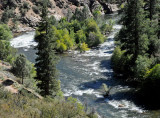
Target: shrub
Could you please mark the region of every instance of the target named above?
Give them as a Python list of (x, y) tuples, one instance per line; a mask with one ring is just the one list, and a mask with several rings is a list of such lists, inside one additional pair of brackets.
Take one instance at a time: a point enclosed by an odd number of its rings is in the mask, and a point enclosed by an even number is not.
[(28, 2), (24, 2), (23, 4), (23, 8), (26, 9), (27, 9), (27, 11), (30, 9), (29, 4)]
[(90, 32), (87, 40), (87, 43), (89, 47), (93, 47), (97, 46), (102, 43), (104, 42), (104, 38), (102, 34), (99, 32), (100, 33)]
[(146, 73), (146, 70), (147, 72), (150, 67), (152, 63), (152, 60), (146, 56), (138, 56), (137, 61), (136, 59), (136, 64), (135, 73), (137, 77), (143, 79)]
[(39, 14), (40, 12), (39, 8), (37, 6), (33, 6), (32, 9), (36, 14)]
[(6, 23), (8, 23), (9, 19), (10, 18), (16, 17), (15, 16), (13, 11), (15, 11), (13, 9), (9, 9), (9, 7), (7, 7), (4, 11), (1, 18), (1, 22)]
[(78, 47), (80, 51), (80, 52), (84, 52), (89, 50), (88, 45), (84, 43), (81, 44), (80, 43)]
[(113, 68), (116, 74), (120, 74), (125, 71), (125, 66), (127, 62), (126, 60), (130, 60), (126, 58), (129, 58), (124, 55), (125, 51), (123, 51), (118, 47), (117, 46), (114, 50), (113, 54), (111, 59)]

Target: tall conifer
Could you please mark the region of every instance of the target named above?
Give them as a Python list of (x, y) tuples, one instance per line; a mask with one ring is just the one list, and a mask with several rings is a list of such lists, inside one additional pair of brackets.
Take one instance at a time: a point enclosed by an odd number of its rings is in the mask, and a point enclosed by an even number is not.
[(122, 17), (122, 21), (123, 27), (119, 33), (117, 38), (120, 42), (120, 44), (121, 50), (125, 50), (125, 55), (129, 57), (129, 62), (128, 62), (130, 66), (126, 66), (128, 71), (128, 74), (131, 75), (131, 74), (135, 75), (134, 70), (135, 72), (136, 62), (137, 58), (138, 60), (138, 56), (146, 56), (146, 52), (148, 51), (148, 47), (149, 43), (148, 36), (145, 34), (147, 33), (146, 28), (147, 20), (146, 22), (143, 8), (143, 4), (142, 0), (132, 0), (128, 1), (128, 2), (124, 12), (124, 16)]
[(51, 20), (48, 17), (48, 9), (47, 7), (48, 1), (44, 0), (44, 5), (42, 9), (42, 13), (41, 17), (42, 19), (40, 24), (36, 32), (36, 34), (35, 39), (38, 44), (36, 48), (39, 51), (36, 53), (38, 57), (36, 59), (36, 63), (35, 65), (37, 69), (37, 76), (35, 79), (39, 81), (38, 87), (41, 89), (41, 94), (44, 96), (51, 95), (55, 95), (60, 92), (60, 83), (58, 79), (57, 80), (57, 75), (56, 64), (58, 59), (56, 55), (55, 54), (56, 39), (55, 40), (53, 29), (51, 24)]

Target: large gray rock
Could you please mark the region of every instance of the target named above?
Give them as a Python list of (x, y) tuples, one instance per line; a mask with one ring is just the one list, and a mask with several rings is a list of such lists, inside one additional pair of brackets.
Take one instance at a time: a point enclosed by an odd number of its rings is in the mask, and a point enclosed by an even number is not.
[(38, 24), (40, 20), (41, 19), (35, 18), (37, 17), (30, 16), (29, 18), (27, 17), (22, 18), (21, 22), (22, 20), (22, 24), (27, 24), (31, 27), (36, 27)]

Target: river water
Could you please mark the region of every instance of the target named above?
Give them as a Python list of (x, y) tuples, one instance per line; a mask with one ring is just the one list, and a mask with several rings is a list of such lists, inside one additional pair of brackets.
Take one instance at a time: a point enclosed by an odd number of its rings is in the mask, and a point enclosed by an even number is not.
[[(111, 57), (115, 46), (114, 43), (114, 37), (117, 32), (121, 29), (122, 25), (115, 24), (113, 28), (113, 32), (109, 35), (108, 40), (95, 49), (91, 49), (91, 50), (81, 54), (77, 51), (72, 51), (67, 54), (59, 55), (61, 59), (57, 65), (57, 69), (59, 70), (59, 78), (61, 81), (61, 86), (63, 93), (64, 91), (64, 96), (72, 96), (78, 99), (84, 104), (90, 108), (92, 108), (97, 111), (99, 115), (108, 118), (158, 118), (160, 114), (155, 111), (150, 111), (144, 110), (144, 108), (136, 104), (136, 98), (134, 95), (134, 88), (128, 86), (120, 80), (113, 77), (113, 71), (111, 67)], [(35, 62), (36, 57), (34, 48), (37, 44), (33, 41), (35, 32), (29, 32), (11, 40), (11, 45), (18, 49), (18, 53), (24, 53), (30, 61)], [(110, 92), (111, 96), (105, 99), (102, 95), (102, 91), (101, 87), (103, 83), (104, 83), (112, 88)], [(113, 14), (108, 16), (114, 20), (118, 19), (118, 14)]]

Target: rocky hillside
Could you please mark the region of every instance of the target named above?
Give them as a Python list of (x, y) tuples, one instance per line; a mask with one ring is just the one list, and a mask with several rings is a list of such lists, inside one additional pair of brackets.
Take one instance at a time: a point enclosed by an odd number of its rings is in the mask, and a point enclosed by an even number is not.
[[(40, 15), (41, 7), (43, 3), (42, 0), (0, 0), (0, 12), (1, 22), (7, 23), (13, 30), (15, 32), (21, 32), (25, 31), (32, 30), (37, 26), (39, 21), (40, 21)], [(102, 14), (108, 14), (118, 10), (118, 9), (116, 4), (109, 4), (105, 2), (102, 2), (105, 0), (50, 0), (50, 3), (48, 7), (49, 7), (50, 15), (53, 15), (58, 19), (67, 15), (68, 10), (74, 12), (76, 8), (82, 8), (84, 5), (88, 7), (91, 12), (92, 13), (95, 9), (100, 8)]]
[(44, 97), (41, 96), (33, 90), (29, 88), (23, 87), (25, 86), (21, 84), (17, 81), (20, 81), (19, 78), (18, 78), (11, 73), (10, 71), (11, 67), (9, 63), (4, 62), (0, 60), (0, 90), (3, 89), (3, 90), (11, 92), (13, 94), (17, 94), (21, 92), (21, 91), (25, 91), (32, 94), (34, 96), (41, 99)]

